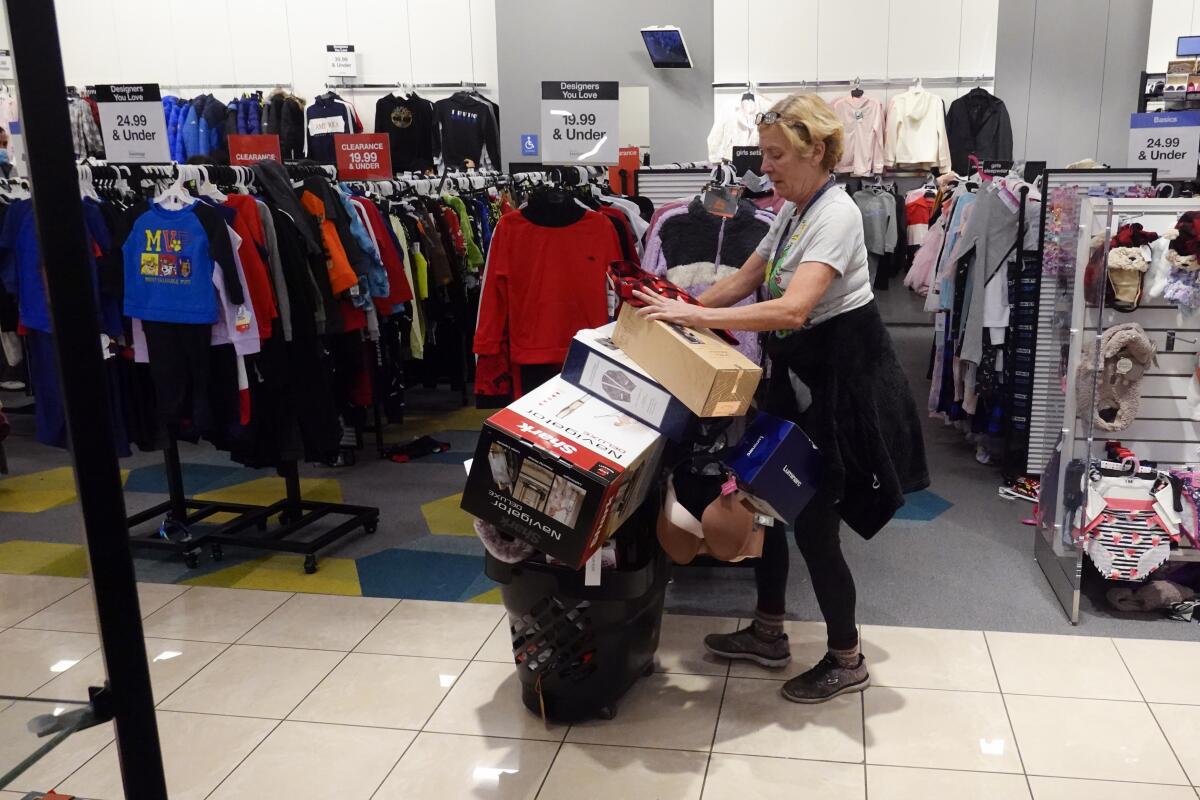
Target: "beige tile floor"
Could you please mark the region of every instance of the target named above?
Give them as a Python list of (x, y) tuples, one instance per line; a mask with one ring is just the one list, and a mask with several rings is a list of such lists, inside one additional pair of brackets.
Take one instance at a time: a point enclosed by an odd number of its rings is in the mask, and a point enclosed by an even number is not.
[[(699, 642), (706, 631), (734, 629), (734, 618), (666, 616), (655, 676), (639, 681), (620, 705), (616, 719), (567, 726), (546, 724), (522, 707), (502, 607), (148, 585), (140, 587), (170, 797), (192, 800), (260, 797), (378, 799), (423, 798), (735, 800), (806, 797), (815, 800), (903, 800), (976, 797), (991, 800), (1199, 800), (1200, 692), (1188, 682), (1189, 666), (1200, 662), (1200, 643), (863, 626), (863, 642), (875, 682), (869, 691), (814, 707), (791, 705), (778, 696), (783, 682), (821, 655), (821, 625), (789, 622), (796, 663), (776, 673), (706, 657)], [(28, 739), (23, 726), (31, 714), (55, 711), (53, 700), (81, 698), (104, 675), (89, 588), (74, 579), (0, 575), (0, 692), (34, 698), (17, 706), (0, 702), (0, 770), (14, 763)], [(57, 790), (93, 800), (122, 798), (110, 724), (74, 736), (8, 790)]]

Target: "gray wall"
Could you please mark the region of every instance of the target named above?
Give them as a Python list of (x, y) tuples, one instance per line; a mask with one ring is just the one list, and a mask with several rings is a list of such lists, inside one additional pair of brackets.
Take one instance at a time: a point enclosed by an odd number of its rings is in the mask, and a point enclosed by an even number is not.
[[(498, 83), (504, 93), (501, 111), (501, 150), (505, 163), (539, 160), (519, 157), (519, 134), (540, 131), (540, 86), (542, 80), (618, 80), (623, 84), (649, 86), (650, 140), (653, 163), (706, 160), (706, 138), (713, 123), (713, 0), (603, 0), (585, 3), (578, 0), (496, 0)], [(656, 69), (652, 67), (638, 30), (644, 26), (669, 24), (681, 27), (693, 62), (693, 69)]]
[(1153, 0), (1002, 0), (999, 5), (995, 92), (1006, 103), (1013, 125), (1015, 159), (1046, 160), (1051, 167), (1061, 167), (1086, 157), (1115, 166), (1127, 165), (1128, 115), (1137, 110), (1139, 72), (1145, 67)]

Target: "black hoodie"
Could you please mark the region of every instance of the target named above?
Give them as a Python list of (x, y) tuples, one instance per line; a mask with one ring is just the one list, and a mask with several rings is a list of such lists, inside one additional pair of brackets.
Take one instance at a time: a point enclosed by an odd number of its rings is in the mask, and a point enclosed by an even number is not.
[(434, 103), (436, 125), (440, 128), (441, 154), (444, 164), (453, 167), (461, 167), (467, 158), (478, 166), (485, 146), (493, 168), (500, 169), (501, 165), (497, 122), (491, 107), (488, 103), (465, 92), (457, 92), (449, 98)]

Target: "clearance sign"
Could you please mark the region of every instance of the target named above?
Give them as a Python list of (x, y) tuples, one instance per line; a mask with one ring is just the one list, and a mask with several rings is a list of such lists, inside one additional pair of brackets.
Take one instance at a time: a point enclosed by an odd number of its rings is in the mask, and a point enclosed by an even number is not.
[(339, 134), (334, 136), (336, 161), (339, 178), (343, 180), (389, 180), (394, 177), (390, 156), (389, 138), (386, 133), (371, 134)]
[(261, 161), (270, 160), (282, 163), (280, 144), (278, 136), (273, 134), (260, 134), (244, 135), (230, 134), (228, 138), (230, 157), (230, 165), (235, 166), (250, 166)]

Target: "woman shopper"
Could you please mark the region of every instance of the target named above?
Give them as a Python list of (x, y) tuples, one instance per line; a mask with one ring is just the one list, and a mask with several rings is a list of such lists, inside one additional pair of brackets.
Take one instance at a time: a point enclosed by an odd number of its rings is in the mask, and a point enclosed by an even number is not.
[[(843, 128), (834, 111), (817, 95), (792, 95), (757, 117), (764, 172), (787, 202), (760, 246), (737, 272), (718, 281), (698, 298), (703, 307), (644, 293), (641, 315), (686, 326), (763, 331), (772, 367), (763, 409), (797, 423), (821, 449), (825, 469), (817, 493), (794, 523), (795, 541), (806, 563), (827, 628), (828, 652), (818, 664), (782, 686), (783, 697), (799, 703), (818, 703), (847, 692), (864, 690), (869, 682), (855, 619), (856, 586), (839, 544), (840, 520), (869, 540), (904, 503), (903, 495), (929, 485), (920, 425), (914, 401), (872, 295), (861, 213), (853, 201), (835, 182), (831, 172), (843, 153)], [(706, 636), (705, 646), (716, 655), (780, 669), (790, 661), (790, 647), (784, 629), (789, 550), (782, 530), (767, 537), (762, 557), (756, 564), (757, 608), (753, 624), (734, 633)], [(766, 300), (749, 305), (729, 307), (764, 284)]]

